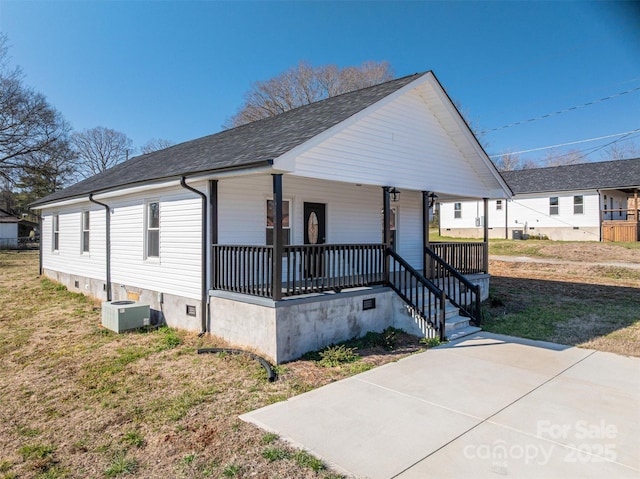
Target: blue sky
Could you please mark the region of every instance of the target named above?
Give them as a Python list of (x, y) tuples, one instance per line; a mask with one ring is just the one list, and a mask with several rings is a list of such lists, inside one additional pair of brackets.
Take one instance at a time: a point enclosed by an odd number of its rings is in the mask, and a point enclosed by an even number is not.
[[(340, 66), (356, 65), (368, 60), (389, 61), (397, 77), (432, 69), (452, 98), (461, 104), (480, 129), (493, 129), (577, 106), (624, 92), (629, 93), (550, 117), (488, 132), (484, 137), (490, 155), (576, 141), (640, 129), (640, 9), (632, 3), (606, 2), (366, 2), (70, 1), (22, 1), (0, 0), (0, 31), (8, 35), (13, 63), (22, 66), (27, 84), (45, 95), (77, 131), (101, 125), (127, 133), (138, 147), (153, 137), (180, 142), (217, 132), (242, 104), (243, 96), (253, 81), (269, 79), (304, 59), (314, 65), (334, 63)], [(571, 146), (582, 150), (598, 147), (622, 137)], [(594, 151), (587, 159), (602, 160), (601, 151)], [(628, 137), (640, 146), (640, 132)], [(534, 159), (543, 155), (546, 151), (522, 155)]]

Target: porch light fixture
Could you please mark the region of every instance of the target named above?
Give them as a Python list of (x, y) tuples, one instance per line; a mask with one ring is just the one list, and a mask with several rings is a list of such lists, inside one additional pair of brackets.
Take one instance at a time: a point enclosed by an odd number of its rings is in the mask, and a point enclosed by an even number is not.
[(428, 196), (429, 200), (428, 205), (430, 210), (434, 205), (435, 203), (438, 198), (438, 195), (433, 192), (430, 192)]
[(389, 191), (389, 192), (391, 195), (391, 199), (394, 203), (399, 201), (400, 195), (400, 190), (399, 190), (394, 187), (392, 187)]

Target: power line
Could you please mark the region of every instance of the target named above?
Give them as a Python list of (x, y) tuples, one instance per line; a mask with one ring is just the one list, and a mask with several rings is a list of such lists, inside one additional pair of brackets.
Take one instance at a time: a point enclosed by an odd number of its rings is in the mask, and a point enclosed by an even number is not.
[(640, 90), (640, 87), (637, 87), (621, 92), (605, 97), (582, 104), (574, 106), (536, 117), (521, 121), (516, 122), (501, 126), (481, 131), (481, 133), (486, 133), (503, 129), (523, 124), (548, 118), (557, 115), (595, 104), (631, 93)]
[(512, 154), (519, 154), (532, 152), (572, 145), (594, 141), (620, 136), (627, 135), (638, 132), (640, 132), (640, 127), (639, 129), (633, 130), (626, 132), (614, 134), (598, 137), (559, 144), (531, 149), (505, 153), (496, 155), (490, 155), (489, 158), (496, 158)]

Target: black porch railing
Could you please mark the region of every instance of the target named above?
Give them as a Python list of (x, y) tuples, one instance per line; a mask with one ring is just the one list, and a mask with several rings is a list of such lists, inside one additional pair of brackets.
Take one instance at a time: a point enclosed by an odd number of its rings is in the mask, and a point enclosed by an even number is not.
[(432, 249), (427, 248), (425, 257), (428, 264), (426, 276), (441, 289), (443, 290), (447, 298), (454, 306), (458, 307), (463, 315), (471, 318), (476, 325), (479, 325), (481, 321), (481, 297), (480, 286), (475, 284), (470, 281), (454, 267), (438, 255)]
[[(284, 246), (282, 256), (282, 277), (274, 278), (273, 270), (274, 248), (270, 246), (226, 245), (212, 245), (213, 289), (269, 298), (285, 297), (383, 284), (390, 286), (410, 307), (414, 313), (440, 332), (440, 336), (444, 339), (444, 301), (448, 300), (476, 323), (480, 323), (480, 288), (469, 281), (454, 267), (429, 248), (425, 252), (427, 267), (424, 275), (417, 271), (402, 258), (383, 244), (324, 244)], [(484, 243), (471, 244), (457, 243), (457, 250), (446, 244), (447, 252), (464, 251), (451, 256), (466, 274), (482, 271), (478, 263), (486, 252)], [(474, 264), (468, 265), (459, 262), (465, 259), (476, 258)]]
[[(431, 242), (428, 247), (440, 258), (460, 273), (464, 275), (484, 273), (488, 273), (488, 245), (484, 242)], [(430, 277), (431, 272), (425, 270), (425, 276)]]
[(391, 249), (387, 249), (386, 253), (389, 260), (389, 273), (388, 284), (409, 306), (414, 314), (420, 319), (427, 322), (432, 328), (438, 331), (440, 341), (445, 341), (445, 310), (446, 296), (444, 291), (439, 288), (417, 271), (401, 257)]
[(300, 245), (283, 247), (282, 265), (282, 278), (274, 286), (273, 269), (273, 246), (223, 245), (212, 245), (213, 276), (212, 281), (213, 289), (240, 293), (263, 297), (274, 297), (274, 288), (280, 288), (281, 296), (291, 296), (384, 284), (384, 244), (323, 244), (321, 245)]

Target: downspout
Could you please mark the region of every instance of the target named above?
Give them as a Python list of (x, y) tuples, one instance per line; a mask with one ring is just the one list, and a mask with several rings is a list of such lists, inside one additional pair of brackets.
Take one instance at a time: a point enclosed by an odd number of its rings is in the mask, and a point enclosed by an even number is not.
[(39, 246), (38, 244), (39, 252), (39, 275), (42, 276), (43, 272), (43, 223), (42, 212), (40, 211), (38, 215), (38, 219), (39, 229), (38, 233), (39, 237)]
[(110, 208), (109, 206), (94, 199), (93, 198), (94, 194), (92, 192), (89, 196), (89, 201), (105, 208), (106, 216), (105, 224), (106, 230), (106, 237), (105, 241), (106, 245), (106, 287), (107, 301), (112, 301), (111, 274), (111, 257), (110, 234)]
[(202, 200), (201, 213), (201, 237), (201, 309), (201, 331), (198, 336), (204, 335), (207, 331), (208, 306), (207, 277), (207, 219), (208, 215), (207, 206), (207, 196), (200, 191), (186, 184), (186, 177), (182, 176), (180, 179), (180, 185), (184, 188), (195, 193), (200, 196)]

